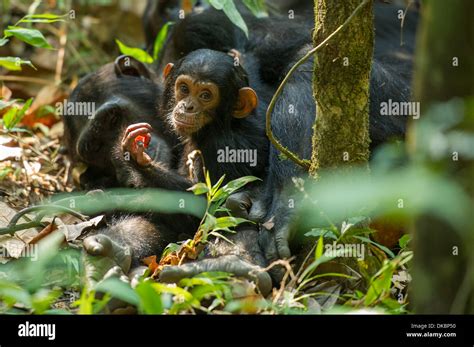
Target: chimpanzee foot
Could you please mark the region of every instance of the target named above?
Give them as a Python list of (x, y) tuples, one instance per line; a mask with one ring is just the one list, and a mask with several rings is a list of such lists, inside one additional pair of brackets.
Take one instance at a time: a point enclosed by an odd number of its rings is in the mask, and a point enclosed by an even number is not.
[(243, 277), (256, 282), (257, 286), (261, 293), (265, 296), (269, 294), (272, 288), (272, 281), (269, 274), (263, 271), (261, 267), (252, 264), (242, 260), (237, 255), (229, 255), (216, 258), (206, 259), (178, 266), (168, 266), (163, 269), (159, 276), (160, 281), (167, 283), (175, 283), (184, 278), (192, 277), (204, 272), (227, 272), (239, 277)]
[(83, 261), (85, 272), (87, 286), (92, 289), (100, 282), (105, 279), (112, 277), (116, 277), (123, 280), (128, 281), (128, 279), (125, 274), (130, 270), (131, 262), (131, 253), (129, 248), (120, 246), (105, 235), (98, 234), (87, 237), (84, 241), (83, 246), (84, 246)]

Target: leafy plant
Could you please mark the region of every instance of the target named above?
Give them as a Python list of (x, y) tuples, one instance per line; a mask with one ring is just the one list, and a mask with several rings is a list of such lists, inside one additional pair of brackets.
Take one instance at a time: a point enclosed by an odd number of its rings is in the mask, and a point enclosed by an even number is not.
[(33, 99), (31, 98), (26, 101), (26, 103), (21, 108), (15, 107), (17, 106), (10, 107), (3, 117), (3, 124), (5, 128), (9, 131), (14, 130), (15, 126), (22, 120), (30, 106), (31, 106)]
[[(233, 24), (240, 28), (245, 34), (248, 38), (248, 28), (246, 24), (238, 10), (233, 0), (207, 0), (207, 2), (217, 10), (222, 10)], [(265, 4), (264, 0), (244, 0), (243, 3), (255, 16), (260, 17), (266, 16)]]
[[(231, 216), (228, 210), (222, 206), (229, 196), (247, 184), (254, 181), (259, 180), (259, 178), (252, 176), (245, 176), (232, 181), (221, 187), (226, 175), (223, 175), (214, 186), (210, 180), (209, 172), (205, 172), (205, 183), (201, 182), (196, 184), (188, 189), (196, 195), (206, 194), (207, 205), (205, 214), (198, 229), (198, 241), (202, 243), (206, 242), (209, 235), (226, 239), (222, 234), (218, 233), (218, 231), (234, 232), (230, 229), (244, 222), (248, 222), (248, 220)], [(225, 216), (215, 216), (224, 213), (228, 214)]]
[[(50, 23), (64, 21), (67, 15), (57, 15), (48, 13), (46, 14), (30, 14), (23, 17), (13, 26), (8, 26), (3, 32), (3, 36), (0, 40), (0, 47), (6, 45), (13, 36), (31, 46), (40, 48), (53, 49), (44, 36), (39, 30), (20, 26), (21, 24), (28, 23)], [(0, 66), (13, 71), (22, 71), (22, 65), (27, 65), (35, 69), (34, 65), (28, 60), (24, 60), (19, 57), (0, 57)]]
[(161, 28), (155, 39), (153, 49), (153, 54), (152, 56), (144, 50), (139, 48), (131, 47), (127, 46), (118, 39), (115, 40), (118, 46), (121, 53), (132, 57), (145, 64), (150, 64), (157, 60), (166, 40), (170, 26), (174, 23), (172, 22), (168, 22)]

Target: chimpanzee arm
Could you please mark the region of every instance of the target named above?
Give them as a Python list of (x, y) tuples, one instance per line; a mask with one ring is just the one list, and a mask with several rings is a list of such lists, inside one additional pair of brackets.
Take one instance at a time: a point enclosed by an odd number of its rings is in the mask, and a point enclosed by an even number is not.
[(215, 271), (227, 272), (239, 277), (244, 277), (249, 279), (255, 281), (261, 293), (265, 296), (271, 291), (272, 285), (272, 281), (270, 275), (262, 269), (266, 266), (266, 262), (256, 241), (258, 236), (258, 228), (254, 225), (246, 224), (237, 228), (237, 232), (228, 238), (234, 243), (230, 244), (227, 240), (218, 239), (214, 242), (209, 244), (205, 251), (208, 258), (179, 266), (169, 266), (164, 268), (160, 275), (160, 281), (165, 282), (177, 282), (183, 278), (192, 277), (201, 273)]
[[(184, 191), (191, 186), (191, 181), (170, 168), (168, 163), (153, 160), (145, 153), (143, 148), (139, 148), (133, 143), (135, 136), (142, 135), (151, 136), (153, 135), (151, 126), (146, 123), (138, 123), (128, 127), (119, 142), (115, 144), (112, 154), (112, 160), (116, 173), (119, 184), (129, 187), (140, 188), (150, 187)], [(169, 148), (148, 148), (152, 151), (156, 152), (161, 150), (170, 151)], [(153, 141), (149, 145), (151, 146), (155, 145)]]

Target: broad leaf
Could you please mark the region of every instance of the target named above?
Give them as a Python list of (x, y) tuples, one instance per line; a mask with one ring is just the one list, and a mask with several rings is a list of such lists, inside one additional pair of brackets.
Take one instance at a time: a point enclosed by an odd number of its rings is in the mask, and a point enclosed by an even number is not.
[(11, 107), (3, 116), (3, 121), (4, 125), (7, 130), (11, 130), (21, 119), (20, 120), (17, 116), (19, 109), (14, 107)]
[(115, 40), (118, 46), (121, 53), (132, 57), (143, 63), (147, 64), (151, 64), (153, 62), (153, 58), (145, 51), (139, 48), (130, 47), (122, 43), (120, 40), (117, 39)]
[(231, 22), (242, 30), (248, 38), (248, 29), (246, 24), (242, 17), (235, 6), (234, 1), (228, 0), (209, 0), (209, 2), (212, 6), (218, 10), (222, 10), (227, 16)]
[(53, 49), (53, 47), (48, 43), (46, 39), (40, 31), (35, 29), (24, 28), (12, 26), (9, 26), (4, 32), (5, 37), (9, 37), (13, 36), (17, 38), (26, 43), (35, 47)]
[(175, 24), (172, 22), (167, 22), (161, 29), (157, 35), (154, 42), (153, 53), (153, 60), (159, 59), (158, 58), (160, 53), (164, 45), (167, 35), (169, 28), (172, 24)]
[(188, 191), (192, 191), (195, 195), (199, 195), (204, 194), (209, 192), (209, 188), (204, 183), (200, 182), (187, 189)]
[(265, 7), (265, 1), (263, 0), (242, 0), (245, 5), (253, 14), (255, 16), (258, 18), (268, 17), (268, 14)]
[(27, 65), (35, 69), (36, 71), (36, 67), (28, 60), (22, 60), (21, 58), (17, 57), (0, 57), (0, 66), (6, 68), (7, 70), (14, 71), (21, 71), (22, 69), (21, 65)]
[(37, 14), (27, 15), (20, 20), (20, 22), (27, 23), (50, 23), (57, 22), (61, 21), (64, 22), (67, 15), (58, 15), (46, 13), (47, 14)]

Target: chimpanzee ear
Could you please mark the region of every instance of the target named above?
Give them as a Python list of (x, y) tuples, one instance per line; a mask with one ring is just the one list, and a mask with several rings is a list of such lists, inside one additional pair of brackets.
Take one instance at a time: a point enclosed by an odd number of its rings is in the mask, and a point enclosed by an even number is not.
[(256, 92), (252, 88), (248, 87), (244, 87), (239, 90), (238, 100), (234, 109), (233, 117), (238, 118), (244, 118), (248, 116), (257, 106), (258, 102), (258, 98)]
[(167, 78), (169, 74), (172, 70), (174, 66), (174, 64), (170, 63), (168, 63), (164, 69), (163, 72), (163, 78), (165, 79)]
[(130, 56), (125, 55), (121, 55), (115, 60), (114, 64), (115, 72), (117, 77), (126, 76), (143, 77), (151, 80), (151, 75), (149, 69), (141, 62)]

